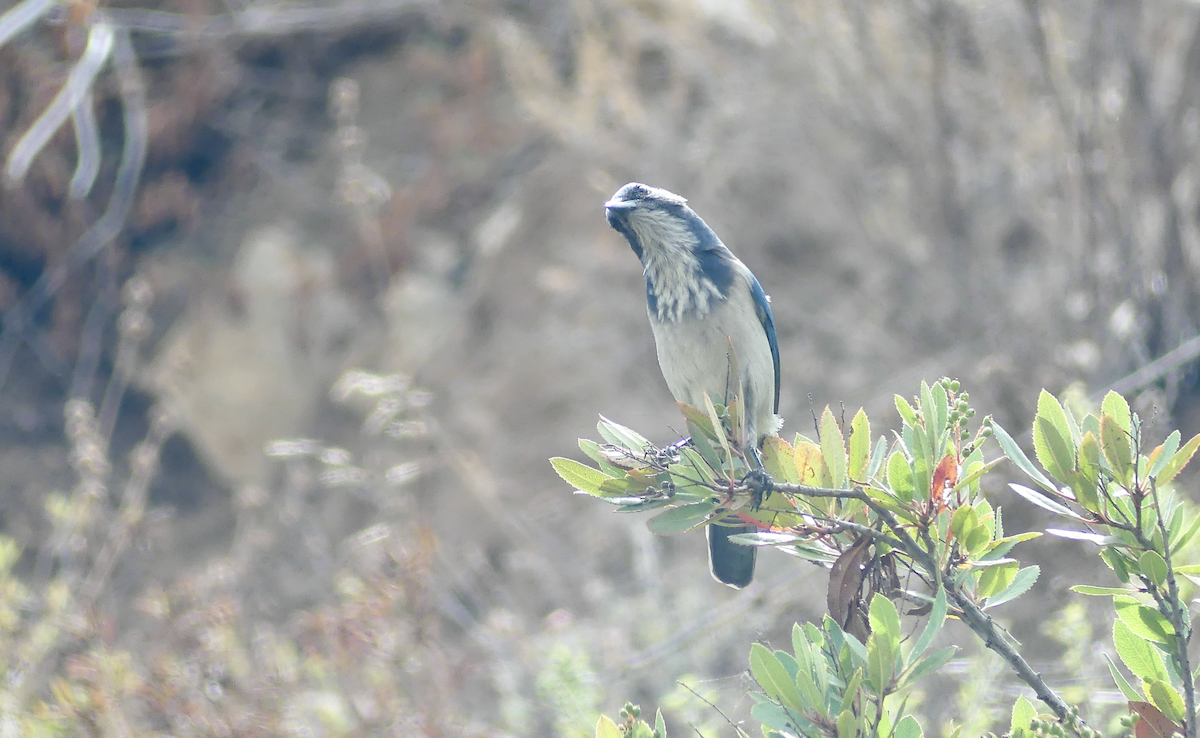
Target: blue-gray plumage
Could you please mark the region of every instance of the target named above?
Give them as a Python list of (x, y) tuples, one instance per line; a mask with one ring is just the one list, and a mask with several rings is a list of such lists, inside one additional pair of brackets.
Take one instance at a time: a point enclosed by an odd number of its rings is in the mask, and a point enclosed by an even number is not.
[[(607, 222), (625, 237), (644, 267), (648, 311), (660, 366), (674, 399), (703, 409), (705, 392), (715, 403), (726, 404), (741, 392), (745, 404), (746, 444), (754, 459), (764, 437), (778, 432), (779, 356), (770, 302), (758, 281), (679, 195), (638, 183), (624, 185), (606, 204)], [(753, 576), (756, 549), (731, 543), (728, 536), (754, 530), (753, 526), (711, 526), (707, 528), (712, 575), (719, 581), (738, 588), (748, 585)], [(734, 358), (740, 376), (733, 376)]]

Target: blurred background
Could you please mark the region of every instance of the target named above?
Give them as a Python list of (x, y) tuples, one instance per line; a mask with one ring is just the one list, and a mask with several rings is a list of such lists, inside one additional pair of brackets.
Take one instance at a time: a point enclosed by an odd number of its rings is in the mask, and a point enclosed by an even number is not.
[[(657, 367), (638, 260), (603, 218), (603, 201), (628, 180), (683, 193), (771, 294), (781, 348), (785, 431), (810, 433), (822, 407), (866, 408), (878, 430), (895, 422), (892, 398), (945, 375), (960, 378), (975, 407), (1017, 433), (1027, 429), (1040, 387), (1084, 401), (1116, 383), (1159, 434), (1200, 432), (1200, 396), (1188, 344), (1152, 376), (1119, 381), (1194, 337), (1200, 317), (1200, 5), (1180, 0), (859, 0), (337, 0), (311, 6), (258, 0), (122, 0), (96, 8), (84, 1), (54, 7), (0, 47), (0, 150), (8, 157), (63, 85), (98, 23), (130, 30), (136, 74), (102, 71), (91, 86), (103, 158), (90, 195), (70, 198), (79, 145), (67, 124), (40, 150), (26, 174), (0, 191), (0, 366), (0, 531), (16, 544), (0, 548), (4, 686), (0, 733), (15, 734), (581, 736), (628, 699), (664, 711), (673, 734), (729, 735), (748, 715), (746, 653), (755, 638), (786, 642), (793, 622), (823, 615), (826, 572), (773, 551), (762, 553), (755, 585), (739, 594), (708, 578), (702, 534), (662, 538), (561, 483), (546, 458), (573, 455), (601, 414), (667, 444), (683, 426)], [(1033, 594), (999, 611), (1050, 678), (1092, 665), (1063, 684), (1095, 711), (1117, 700), (1091, 637), (1106, 622), (1063, 594), (1067, 581), (1109, 582), (1076, 543), (1029, 543), (1026, 556), (1046, 563)], [(967, 649), (923, 699), (927, 731), (1000, 729), (1016, 693), (997, 658)], [(117, 237), (95, 255), (79, 240), (121, 193), (134, 197)], [(997, 488), (1009, 529), (1041, 528), (1040, 517)], [(146, 144), (136, 190), (120, 182), (118, 165), (131, 142)], [(145, 99), (130, 103), (128, 79), (140, 79)], [(144, 134), (128, 124), (141, 107)]]

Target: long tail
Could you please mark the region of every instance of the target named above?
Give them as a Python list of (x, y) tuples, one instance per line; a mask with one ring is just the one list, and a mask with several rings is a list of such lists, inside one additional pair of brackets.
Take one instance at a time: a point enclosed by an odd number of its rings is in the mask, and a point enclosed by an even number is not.
[(706, 527), (709, 550), (710, 572), (715, 579), (729, 586), (740, 589), (749, 585), (753, 578), (756, 560), (757, 548), (739, 545), (729, 541), (729, 537), (736, 534), (753, 532), (757, 529), (752, 525), (733, 527), (718, 525), (710, 525)]

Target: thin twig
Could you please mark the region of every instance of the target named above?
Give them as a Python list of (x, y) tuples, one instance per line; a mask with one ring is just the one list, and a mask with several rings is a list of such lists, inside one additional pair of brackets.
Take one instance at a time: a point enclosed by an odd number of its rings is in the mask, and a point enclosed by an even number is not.
[(744, 735), (744, 731), (741, 730), (737, 724), (733, 721), (715, 704), (708, 700), (682, 681), (677, 680), (677, 684), (691, 693), (707, 705), (718, 712), (725, 721), (740, 735)]

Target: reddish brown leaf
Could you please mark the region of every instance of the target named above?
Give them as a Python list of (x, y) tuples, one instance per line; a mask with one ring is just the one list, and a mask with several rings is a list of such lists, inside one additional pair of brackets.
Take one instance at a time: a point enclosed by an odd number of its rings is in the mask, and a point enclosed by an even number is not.
[(947, 454), (939, 463), (934, 472), (931, 493), (931, 509), (939, 511), (945, 509), (944, 504), (945, 495), (954, 485), (957, 481), (958, 469), (956, 457), (952, 454)]
[(863, 565), (868, 558), (871, 541), (870, 536), (863, 536), (848, 549), (840, 555), (831, 568), (827, 596), (827, 604), (830, 614), (841, 627), (847, 628), (852, 620), (851, 616), (857, 609), (858, 601), (865, 573)]
[(1131, 712), (1136, 713), (1140, 718), (1135, 727), (1135, 738), (1169, 738), (1175, 733), (1184, 734), (1183, 727), (1169, 719), (1156, 707), (1149, 702), (1131, 701), (1128, 704)]

